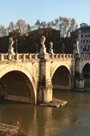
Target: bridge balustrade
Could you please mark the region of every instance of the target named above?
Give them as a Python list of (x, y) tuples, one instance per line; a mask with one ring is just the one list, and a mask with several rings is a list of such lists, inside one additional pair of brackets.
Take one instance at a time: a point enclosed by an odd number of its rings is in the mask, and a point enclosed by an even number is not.
[(81, 58), (84, 59), (90, 59), (90, 54), (81, 54)]
[[(38, 54), (26, 54), (22, 53), (18, 54), (13, 54), (15, 55), (11, 54), (5, 53), (6, 54), (2, 53), (0, 55), (0, 61), (5, 61), (14, 60), (18, 61), (16, 60), (20, 61), (24, 61), (37, 60), (38, 58)], [(63, 60), (75, 58), (75, 55), (71, 54), (48, 54), (49, 56), (49, 58), (54, 59), (59, 59)], [(84, 60), (87, 59), (85, 60), (90, 59), (90, 54), (81, 54), (80, 57), (81, 58)]]
[(2, 54), (1, 52), (0, 57), (0, 61), (5, 61), (14, 60), (18, 61), (16, 60), (24, 61), (26, 61), (29, 60), (27, 61), (34, 60), (38, 59), (38, 55), (36, 54), (16, 54), (12, 55), (14, 54), (10, 54), (6, 53), (8, 54)]
[(66, 59), (70, 59), (74, 57), (73, 54), (51, 54), (48, 56), (52, 59), (64, 59), (62, 60)]

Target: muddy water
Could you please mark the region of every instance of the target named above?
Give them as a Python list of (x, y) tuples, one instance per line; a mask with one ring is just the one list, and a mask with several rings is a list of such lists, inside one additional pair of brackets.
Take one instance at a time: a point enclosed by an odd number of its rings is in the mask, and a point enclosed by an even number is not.
[(58, 98), (64, 99), (68, 101), (68, 104), (64, 107), (55, 108), (47, 107), (32, 106), (28, 104), (15, 103), (7, 102), (1, 102), (0, 105), (0, 122), (2, 122), (10, 124), (15, 124), (17, 120), (18, 121), (22, 122), (22, 124), (27, 136), (90, 136), (90, 92), (77, 92), (65, 91), (55, 90), (54, 96)]

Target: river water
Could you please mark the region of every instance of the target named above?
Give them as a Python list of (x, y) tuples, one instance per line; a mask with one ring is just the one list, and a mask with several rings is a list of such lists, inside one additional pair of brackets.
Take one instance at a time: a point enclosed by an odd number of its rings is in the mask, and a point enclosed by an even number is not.
[(5, 102), (1, 102), (0, 105), (0, 122), (3, 122), (9, 124), (14, 124), (18, 121), (20, 121), (21, 122), (25, 132), (26, 132), (26, 136), (90, 136), (90, 92), (83, 92), (65, 91), (55, 90), (54, 96), (57, 98), (67, 100), (68, 102), (68, 104), (63, 107), (56, 108), (46, 107), (32, 106), (28, 104)]

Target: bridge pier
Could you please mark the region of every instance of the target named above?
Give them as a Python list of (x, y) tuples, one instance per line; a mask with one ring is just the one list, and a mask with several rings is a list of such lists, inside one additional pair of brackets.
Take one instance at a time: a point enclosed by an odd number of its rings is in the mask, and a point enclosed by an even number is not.
[(41, 47), (40, 52), (38, 57), (39, 59), (39, 65), (38, 80), (38, 89), (37, 93), (38, 91), (37, 98), (38, 96), (37, 100), (39, 104), (40, 102), (43, 103), (47, 103), (51, 101), (52, 101), (52, 84), (50, 74), (50, 66), (49, 55), (46, 51), (45, 40), (47, 39), (43, 36), (42, 35), (41, 42)]
[(80, 63), (81, 65), (80, 60), (81, 62), (80, 58), (80, 54), (76, 54), (75, 57), (75, 89), (78, 90), (84, 91), (84, 80), (82, 72), (80, 69), (81, 69), (81, 67)]
[(37, 99), (38, 103), (47, 103), (51, 101), (52, 101), (52, 84), (50, 74), (50, 66), (49, 55), (48, 54), (44, 54), (43, 57), (40, 53), (39, 58), (39, 68), (38, 83), (38, 92), (37, 90), (38, 94), (37, 96), (39, 97)]

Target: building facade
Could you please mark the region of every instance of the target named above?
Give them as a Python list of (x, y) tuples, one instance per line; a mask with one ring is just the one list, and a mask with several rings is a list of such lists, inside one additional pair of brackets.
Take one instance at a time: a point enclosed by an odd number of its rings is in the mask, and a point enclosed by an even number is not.
[(79, 43), (79, 47), (81, 55), (82, 54), (86, 54), (90, 53), (90, 26), (85, 23), (81, 23), (83, 24), (80, 24), (80, 28), (73, 32), (72, 32), (71, 36), (72, 34), (72, 38), (74, 42), (78, 41)]

